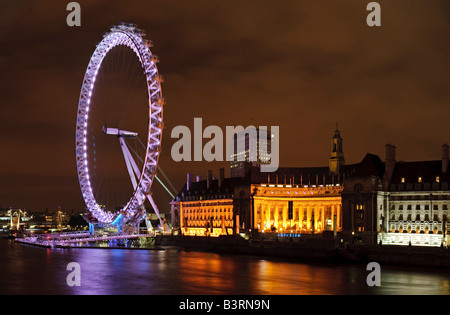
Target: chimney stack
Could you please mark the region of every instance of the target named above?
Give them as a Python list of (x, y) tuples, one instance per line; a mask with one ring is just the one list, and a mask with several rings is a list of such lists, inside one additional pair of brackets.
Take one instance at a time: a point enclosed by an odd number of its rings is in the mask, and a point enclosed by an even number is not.
[(187, 173), (187, 181), (186, 185), (188, 186), (186, 186), (188, 191), (189, 191), (191, 183), (192, 183), (192, 176), (194, 176), (190, 173)]
[(211, 188), (210, 187), (210, 186), (212, 179), (212, 170), (208, 170), (207, 173), (207, 189)]
[(224, 179), (224, 168), (220, 168), (219, 171), (219, 178), (218, 187), (221, 187)]
[(395, 145), (389, 144), (387, 144), (386, 147), (386, 161), (394, 161), (395, 163), (396, 157), (396, 149)]
[(386, 186), (386, 190), (390, 184), (394, 169), (396, 161), (396, 148), (394, 145), (388, 144), (386, 146), (386, 150), (385, 171), (385, 175), (384, 175), (386, 182), (385, 181)]
[(442, 163), (442, 171), (443, 173), (447, 172), (448, 168), (449, 160), (449, 145), (447, 144), (445, 144), (441, 147), (443, 148)]

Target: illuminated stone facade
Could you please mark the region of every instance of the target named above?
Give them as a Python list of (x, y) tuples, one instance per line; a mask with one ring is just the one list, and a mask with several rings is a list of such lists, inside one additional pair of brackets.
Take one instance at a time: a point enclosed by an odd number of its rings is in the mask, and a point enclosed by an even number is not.
[(349, 241), (361, 241), (366, 244), (372, 244), (381, 243), (387, 245), (436, 246), (447, 245), (450, 240), (448, 236), (448, 210), (450, 206), (450, 175), (448, 171), (448, 145), (443, 147), (443, 160), (411, 162), (397, 162), (395, 158), (395, 145), (386, 145), (386, 158), (383, 163), (377, 155), (367, 154), (361, 163), (345, 166), (345, 174), (344, 189), (342, 193), (343, 215), (343, 238)]
[(320, 233), (325, 230), (332, 231), (340, 231), (342, 226), (341, 209), (341, 198), (340, 193), (344, 187), (338, 185), (290, 185), (260, 184), (258, 185), (252, 185), (252, 189), (255, 193), (253, 199), (253, 228), (259, 231), (289, 233)]
[(233, 234), (233, 203), (232, 199), (227, 199), (200, 200), (179, 202), (179, 208), (180, 218), (179, 227), (182, 233), (186, 235), (199, 236), (210, 236), (229, 235)]
[[(269, 174), (260, 172), (259, 168), (253, 166), (244, 178), (222, 178), (216, 179), (208, 172), (210, 179), (187, 183), (172, 202), (172, 226), (184, 235), (209, 236), (227, 235), (254, 231), (263, 232), (315, 234), (330, 231), (339, 232), (342, 228), (342, 218), (341, 193), (344, 187), (336, 182), (337, 178), (328, 174), (328, 168), (281, 168), (275, 173)], [(277, 183), (277, 177), (285, 179), (282, 185)], [(294, 178), (299, 178), (299, 183), (294, 182)]]
[(180, 192), (171, 203), (172, 226), (182, 234), (194, 236), (211, 236), (228, 235), (233, 234), (235, 215), (234, 217), (233, 204), (234, 185), (241, 179), (237, 179), (224, 178), (224, 171), (222, 168), (219, 173), (219, 179), (214, 178), (209, 170), (205, 181), (197, 177), (197, 181), (192, 182), (192, 175), (188, 174), (186, 183)]
[[(380, 231), (378, 240), (385, 244), (400, 245), (406, 245), (437, 246), (446, 245), (449, 243), (447, 218), (450, 201), (450, 192), (442, 190), (430, 190), (426, 191), (416, 191), (384, 192), (379, 195), (380, 212), (384, 212), (388, 215), (384, 218), (385, 222), (383, 227)], [(384, 205), (387, 209), (382, 209)]]
[(450, 175), (448, 171), (449, 153), (448, 145), (444, 145), (442, 160), (413, 162), (395, 162), (395, 147), (391, 146), (387, 148), (385, 183), (384, 190), (378, 193), (378, 215), (380, 222), (378, 240), (384, 244), (401, 245), (432, 246), (447, 246), (450, 240), (448, 236), (448, 218), (450, 203), (450, 189), (449, 185)]

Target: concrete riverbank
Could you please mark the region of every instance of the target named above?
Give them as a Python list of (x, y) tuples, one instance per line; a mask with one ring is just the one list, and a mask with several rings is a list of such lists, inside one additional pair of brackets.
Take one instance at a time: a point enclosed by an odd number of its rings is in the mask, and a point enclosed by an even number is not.
[(370, 245), (341, 243), (334, 239), (308, 239), (302, 240), (298, 239), (268, 240), (247, 240), (239, 236), (213, 237), (169, 236), (156, 236), (155, 245), (160, 246), (176, 246), (186, 250), (214, 252), (224, 254), (237, 254), (290, 259), (308, 261), (343, 263), (365, 263), (373, 261), (382, 264), (427, 267), (450, 268), (450, 250), (446, 248), (384, 245)]
[(114, 248), (152, 250), (163, 250), (167, 247), (177, 248), (187, 251), (201, 251), (235, 255), (250, 255), (254, 256), (289, 259), (301, 261), (333, 263), (367, 263), (372, 261), (387, 265), (419, 267), (450, 268), (450, 249), (439, 247), (402, 246), (388, 245), (367, 245), (360, 243), (350, 243), (340, 242), (339, 239), (314, 237), (310, 238), (295, 238), (245, 239), (239, 235), (235, 235), (216, 237), (201, 237), (177, 235), (158, 235), (151, 237), (146, 237), (147, 241), (134, 243), (127, 246), (123, 244), (114, 246), (104, 242), (98, 242), (86, 244), (73, 244), (62, 246), (45, 242), (30, 242), (25, 239), (16, 239), (16, 242), (35, 246), (51, 248), (99, 248), (110, 249)]

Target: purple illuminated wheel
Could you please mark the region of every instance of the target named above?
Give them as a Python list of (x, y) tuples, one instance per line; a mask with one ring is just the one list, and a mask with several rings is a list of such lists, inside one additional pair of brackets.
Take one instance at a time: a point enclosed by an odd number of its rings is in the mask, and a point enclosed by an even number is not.
[[(97, 46), (89, 62), (83, 81), (78, 106), (76, 126), (76, 161), (78, 177), (82, 195), (89, 213), (99, 223), (110, 224), (120, 215), (122, 222), (139, 222), (145, 212), (144, 201), (150, 197), (150, 189), (156, 174), (161, 147), (163, 120), (163, 101), (161, 89), (161, 79), (156, 64), (158, 59), (150, 51), (150, 41), (144, 39), (145, 34), (134, 25), (123, 24), (112, 27)], [(99, 183), (111, 181), (112, 179), (130, 187), (127, 198), (116, 202), (111, 202), (105, 196), (108, 192), (102, 192), (95, 186)], [(102, 91), (101, 82), (112, 82), (122, 79), (124, 85), (131, 81), (131, 77), (138, 79), (140, 92), (137, 98), (128, 94), (121, 102), (117, 101), (117, 97), (110, 94), (133, 89), (125, 87), (120, 88), (104, 86)], [(124, 79), (117, 75), (109, 81), (103, 78), (110, 59), (114, 60), (125, 59), (116, 63), (126, 68), (137, 68), (136, 74)], [(108, 170), (105, 165), (110, 163), (102, 161), (102, 141), (110, 143), (117, 150), (103, 153), (105, 161), (115, 155), (116, 160), (121, 160), (122, 165), (113, 167)], [(129, 144), (133, 141), (141, 143), (141, 156), (135, 156), (136, 150)], [(129, 116), (134, 113), (133, 107), (136, 102), (141, 110), (135, 117)], [(128, 179), (116, 178), (119, 173), (129, 175)], [(116, 196), (120, 193), (113, 191), (110, 195)], [(101, 95), (107, 95), (100, 101)], [(120, 188), (121, 192), (128, 190)], [(115, 113), (117, 117), (111, 118)]]

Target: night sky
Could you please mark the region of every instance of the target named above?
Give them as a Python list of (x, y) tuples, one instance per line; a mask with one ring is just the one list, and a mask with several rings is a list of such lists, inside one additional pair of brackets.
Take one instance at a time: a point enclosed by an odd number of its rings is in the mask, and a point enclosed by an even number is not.
[[(449, 123), (450, 113), (449, 75), (450, 71), (450, 2), (446, 0), (380, 0), (382, 27), (370, 27), (366, 23), (366, 0), (227, 1), (207, 0), (173, 1), (128, 1), (94, 0), (78, 1), (81, 6), (81, 27), (69, 27), (66, 23), (68, 1), (53, 0), (41, 1), (2, 1), (0, 13), (0, 36), (1, 98), (0, 130), (2, 137), (0, 179), (0, 207), (25, 208), (29, 210), (84, 209), (78, 182), (75, 161), (75, 126), (78, 100), (82, 81), (87, 65), (96, 45), (110, 26), (122, 21), (135, 23), (145, 31), (154, 44), (152, 51), (160, 60), (158, 67), (165, 80), (162, 86), (165, 99), (163, 149), (159, 164), (178, 189), (182, 187), (188, 171), (205, 177), (209, 168), (218, 174), (218, 168), (224, 166), (229, 175), (228, 163), (174, 162), (169, 152), (175, 140), (170, 137), (171, 130), (178, 125), (193, 126), (193, 117), (202, 117), (204, 126), (264, 125), (280, 127), (280, 166), (328, 166), (331, 139), (337, 121), (344, 141), (344, 151), (347, 164), (359, 162), (367, 152), (377, 154), (384, 160), (386, 143), (397, 145), (397, 160), (411, 161), (441, 159), (441, 144), (450, 141)], [(170, 198), (155, 182), (154, 195), (162, 210), (168, 211)]]

